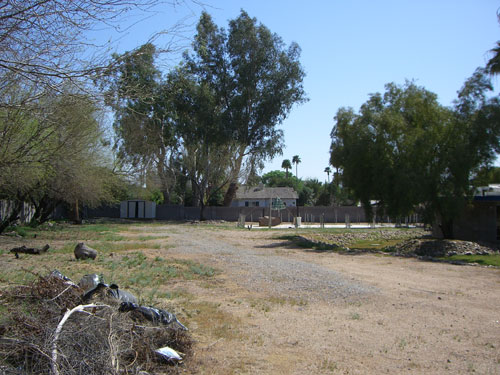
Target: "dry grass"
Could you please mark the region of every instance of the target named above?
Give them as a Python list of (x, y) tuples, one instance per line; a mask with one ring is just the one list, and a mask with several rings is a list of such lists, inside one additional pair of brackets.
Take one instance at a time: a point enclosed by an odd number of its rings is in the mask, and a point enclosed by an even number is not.
[[(50, 347), (55, 328), (65, 312), (81, 303), (79, 293), (70, 288), (66, 290), (67, 284), (59, 285), (60, 280), (38, 277), (57, 269), (76, 282), (85, 274), (93, 273), (100, 274), (106, 282), (118, 284), (122, 289), (127, 289), (138, 297), (141, 304), (164, 308), (178, 315), (179, 319), (189, 326), (199, 324), (209, 337), (218, 337), (235, 335), (227, 324), (228, 316), (220, 315), (215, 305), (194, 301), (194, 296), (181, 287), (183, 282), (194, 282), (209, 283), (218, 271), (195, 260), (174, 258), (167, 253), (174, 247), (167, 235), (150, 235), (150, 229), (144, 225), (102, 224), (75, 226), (65, 224), (41, 228), (18, 228), (24, 236), (0, 237), (0, 333), (3, 337), (0, 342), (0, 372), (15, 368), (22, 369), (23, 373), (50, 373), (51, 359)], [(132, 321), (129, 313), (119, 313), (111, 300), (112, 308), (98, 309), (90, 315), (82, 312), (74, 312), (66, 324), (61, 334), (59, 362), (60, 374), (84, 373), (89, 374), (118, 373), (117, 366), (122, 373), (136, 373), (140, 370), (156, 373), (176, 373), (181, 370), (195, 372), (191, 352), (191, 338), (183, 332), (149, 327), (147, 323)], [(182, 366), (165, 366), (165, 361), (157, 356), (152, 350), (167, 345), (186, 354), (187, 358)], [(35, 256), (21, 254), (19, 260), (9, 253), (9, 249), (21, 245), (39, 247), (48, 242), (52, 246), (47, 253)], [(72, 252), (76, 244), (81, 241), (98, 250), (99, 254), (96, 260), (76, 261)], [(63, 294), (54, 300), (55, 295), (64, 290)], [(188, 314), (194, 317), (192, 322), (186, 318)], [(112, 353), (116, 353), (115, 360), (111, 361)], [(181, 301), (186, 304), (186, 308), (180, 306)], [(145, 236), (140, 234), (144, 228)]]
[[(1, 364), (3, 371), (21, 371), (27, 374), (101, 374), (136, 373), (140, 370), (170, 374), (182, 372), (178, 365), (169, 365), (165, 359), (158, 356), (154, 350), (167, 346), (190, 356), (192, 341), (187, 333), (167, 327), (154, 326), (145, 321), (132, 321), (129, 314), (119, 313), (115, 301), (105, 299), (106, 307), (74, 313), (68, 319), (63, 328), (60, 323), (64, 312), (81, 304), (80, 292), (79, 288), (67, 285), (63, 280), (53, 277), (38, 277), (33, 283), (3, 291), (1, 298), (3, 308), (0, 329), (2, 336), (0, 343)], [(58, 333), (58, 326), (63, 329)]]

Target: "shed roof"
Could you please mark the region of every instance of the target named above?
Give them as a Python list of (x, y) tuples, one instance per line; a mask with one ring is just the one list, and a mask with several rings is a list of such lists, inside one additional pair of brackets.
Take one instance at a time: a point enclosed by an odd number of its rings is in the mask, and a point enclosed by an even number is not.
[(237, 189), (235, 199), (239, 200), (248, 199), (268, 199), (272, 198), (291, 199), (298, 199), (298, 194), (293, 188), (289, 187), (263, 187), (261, 186), (251, 187), (243, 185)]

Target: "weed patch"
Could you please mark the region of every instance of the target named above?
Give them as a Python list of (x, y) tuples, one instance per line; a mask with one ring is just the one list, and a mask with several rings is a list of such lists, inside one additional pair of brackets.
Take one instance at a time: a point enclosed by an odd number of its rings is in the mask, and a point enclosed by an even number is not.
[(442, 260), (451, 261), (458, 261), (468, 263), (476, 263), (481, 265), (488, 266), (500, 267), (500, 254), (492, 254), (490, 255), (454, 255), (449, 257), (441, 258)]

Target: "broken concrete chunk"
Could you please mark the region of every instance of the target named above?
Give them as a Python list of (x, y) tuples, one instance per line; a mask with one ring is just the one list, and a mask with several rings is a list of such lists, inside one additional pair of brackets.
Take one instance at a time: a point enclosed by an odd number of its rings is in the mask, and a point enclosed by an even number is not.
[(97, 255), (97, 251), (96, 250), (89, 247), (82, 242), (83, 243), (78, 243), (75, 248), (74, 252), (76, 259), (95, 259)]

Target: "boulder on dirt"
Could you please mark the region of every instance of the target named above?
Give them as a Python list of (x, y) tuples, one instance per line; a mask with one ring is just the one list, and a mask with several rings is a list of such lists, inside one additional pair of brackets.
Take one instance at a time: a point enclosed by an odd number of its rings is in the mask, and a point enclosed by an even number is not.
[(94, 249), (89, 247), (82, 242), (83, 243), (78, 243), (75, 248), (74, 252), (76, 259), (95, 259), (97, 255), (97, 251)]
[[(269, 216), (259, 217), (259, 226), (263, 227), (264, 226), (269, 226)], [(272, 217), (271, 220), (271, 226), (275, 226), (281, 224), (281, 219), (278, 217)]]

